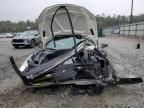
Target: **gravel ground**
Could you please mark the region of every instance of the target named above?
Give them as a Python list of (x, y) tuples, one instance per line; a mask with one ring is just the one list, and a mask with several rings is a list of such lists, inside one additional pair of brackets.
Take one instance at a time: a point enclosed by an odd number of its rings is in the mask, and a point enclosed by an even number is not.
[[(0, 39), (0, 108), (41, 108), (95, 108), (143, 108), (144, 104), (144, 83), (139, 84), (135, 85), (124, 85), (112, 87), (109, 87), (105, 88), (103, 93), (99, 95), (92, 96), (84, 95), (72, 95), (70, 92), (70, 88), (60, 88), (53, 93), (45, 94), (33, 94), (30, 90), (26, 90), (18, 76), (15, 73), (10, 64), (9, 60), (9, 56), (13, 55), (19, 67), (21, 64), (29, 54), (36, 50), (35, 48), (31, 49), (22, 48), (20, 49), (15, 49), (11, 46), (10, 41), (10, 39)], [(113, 64), (119, 75), (134, 74), (138, 76), (141, 76), (144, 80), (144, 41), (142, 41), (142, 44), (141, 49), (136, 49), (136, 44), (138, 43), (138, 39), (116, 36), (107, 36), (109, 37), (104, 37), (100, 38), (100, 43), (107, 43), (110, 45), (104, 50), (107, 50), (108, 54), (108, 58), (110, 59)]]

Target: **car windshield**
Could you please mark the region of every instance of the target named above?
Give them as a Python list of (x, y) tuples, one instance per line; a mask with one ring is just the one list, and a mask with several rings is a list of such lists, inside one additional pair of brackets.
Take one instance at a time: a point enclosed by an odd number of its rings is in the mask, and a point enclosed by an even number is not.
[[(64, 38), (56, 40), (55, 39), (56, 47), (54, 47), (54, 44), (52, 40), (47, 43), (46, 46), (47, 49), (52, 49), (56, 50), (65, 49), (69, 49), (73, 47), (74, 45), (73, 37), (67, 37), (69, 38)], [(85, 40), (82, 38), (76, 38), (76, 43), (80, 43), (78, 42)]]
[(22, 33), (21, 32), (21, 36), (31, 36), (38, 35), (38, 31), (26, 31)]

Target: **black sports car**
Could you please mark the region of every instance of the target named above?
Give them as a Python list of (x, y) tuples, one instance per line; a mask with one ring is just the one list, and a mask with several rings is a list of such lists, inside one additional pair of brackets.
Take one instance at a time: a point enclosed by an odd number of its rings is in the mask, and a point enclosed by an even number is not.
[(134, 77), (122, 78), (118, 77), (112, 65), (106, 56), (106, 52), (103, 48), (106, 47), (106, 44), (103, 44), (101, 49), (98, 45), (97, 26), (95, 16), (85, 8), (79, 6), (67, 4), (61, 4), (46, 8), (42, 13), (38, 19), (39, 32), (43, 38), (49, 37), (47, 41), (43, 42), (43, 48), (42, 48), (33, 54), (29, 56), (23, 64), (19, 70), (16, 65), (13, 57), (10, 57), (11, 64), (12, 64), (16, 72), (21, 78), (24, 84), (29, 87), (36, 88), (45, 87), (55, 85), (69, 85), (82, 86), (86, 87), (89, 86), (93, 86), (95, 90), (100, 93), (106, 85), (129, 84), (139, 83), (143, 80), (139, 77)]

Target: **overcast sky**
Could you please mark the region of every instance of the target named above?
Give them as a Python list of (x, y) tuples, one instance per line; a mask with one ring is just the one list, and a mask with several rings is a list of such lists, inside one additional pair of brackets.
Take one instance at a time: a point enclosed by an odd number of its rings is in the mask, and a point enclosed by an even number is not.
[[(99, 14), (105, 13), (105, 15), (112, 15), (114, 14), (119, 15), (117, 14), (124, 15), (128, 15), (130, 14), (130, 10), (131, 0), (0, 0), (0, 21), (5, 20), (17, 21), (24, 20), (35, 20), (39, 15), (42, 11), (43, 9), (49, 6), (56, 4), (67, 3), (79, 5), (85, 7), (90, 10), (90, 11), (96, 15)], [(134, 15), (141, 14), (143, 13), (144, 15), (144, 0), (134, 0)]]

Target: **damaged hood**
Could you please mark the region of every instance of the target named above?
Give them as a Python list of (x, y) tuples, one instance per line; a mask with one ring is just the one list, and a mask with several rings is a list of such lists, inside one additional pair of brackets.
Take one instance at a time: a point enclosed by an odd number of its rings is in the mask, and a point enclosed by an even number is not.
[[(94, 34), (94, 35), (92, 36), (97, 37), (97, 24), (96, 20), (95, 15), (94, 15), (89, 11), (83, 7), (78, 6), (70, 4), (59, 4), (47, 8), (43, 10), (43, 11), (40, 15), (37, 21), (38, 23), (39, 31), (41, 36), (43, 35), (43, 31), (45, 32), (45, 36), (51, 37), (52, 36), (51, 31), (51, 24), (52, 18), (56, 10), (61, 6), (65, 6), (68, 10), (70, 14), (72, 21), (73, 26), (75, 34), (86, 35), (92, 35), (91, 29), (92, 29)], [(60, 9), (57, 13), (54, 19), (53, 26), (54, 35), (68, 35), (72, 34), (71, 31), (70, 23), (69, 22), (68, 17), (65, 10), (64, 9)]]

